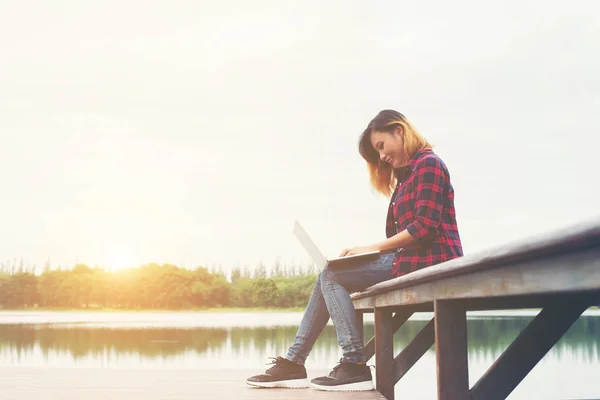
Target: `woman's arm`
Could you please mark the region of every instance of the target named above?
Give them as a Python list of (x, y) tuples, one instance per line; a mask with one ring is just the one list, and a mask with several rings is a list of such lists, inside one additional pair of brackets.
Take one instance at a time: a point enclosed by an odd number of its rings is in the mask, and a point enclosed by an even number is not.
[(388, 253), (407, 246), (415, 240), (406, 229), (389, 238), (373, 245), (353, 247), (349, 249), (345, 249), (340, 253), (340, 257), (376, 251), (380, 251), (382, 253)]
[(407, 228), (391, 237), (380, 242), (375, 244), (374, 247), (377, 250), (383, 253), (391, 252), (396, 250), (407, 246), (416, 240), (409, 232)]
[(436, 235), (438, 227), (441, 221), (444, 200), (443, 195), (448, 176), (446, 168), (442, 161), (436, 156), (429, 156), (422, 160), (415, 166), (413, 182), (416, 191), (415, 202), (415, 217), (406, 229), (383, 241), (369, 246), (361, 246), (343, 250), (340, 256), (345, 256), (375, 251), (384, 253), (408, 246), (412, 242)]

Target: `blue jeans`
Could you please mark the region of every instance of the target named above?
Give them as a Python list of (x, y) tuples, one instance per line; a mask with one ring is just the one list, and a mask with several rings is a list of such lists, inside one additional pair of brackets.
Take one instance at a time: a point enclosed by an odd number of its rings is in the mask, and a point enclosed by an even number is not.
[(299, 364), (304, 364), (315, 342), (331, 317), (336, 330), (338, 342), (343, 349), (343, 358), (349, 362), (366, 362), (363, 350), (362, 336), (357, 327), (355, 308), (350, 297), (350, 293), (362, 290), (370, 286), (391, 278), (393, 259), (394, 254), (386, 254), (373, 261), (366, 262), (346, 268), (325, 268), (319, 275), (293, 343), (285, 358)]

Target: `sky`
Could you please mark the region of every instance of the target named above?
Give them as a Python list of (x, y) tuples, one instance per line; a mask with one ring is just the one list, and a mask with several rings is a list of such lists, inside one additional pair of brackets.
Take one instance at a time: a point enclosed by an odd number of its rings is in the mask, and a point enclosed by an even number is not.
[(303, 1), (80, 1), (2, 0), (0, 7), (0, 262), (11, 263), (18, 259), (40, 268), (47, 259), (54, 266), (81, 263), (116, 268), (154, 262), (190, 267), (220, 264), (225, 268), (274, 262), (309, 263), (309, 258), (292, 233), (294, 220), (299, 220), (326, 256), (336, 256), (343, 248), (383, 241), (388, 200), (370, 189), (366, 166), (357, 149), (358, 136), (381, 109), (394, 109), (404, 114), (433, 145), (448, 167), (456, 195), (457, 219), (465, 253), (474, 253), (549, 232), (559, 232), (599, 216), (598, 139), (600, 124), (600, 2), (594, 1)]

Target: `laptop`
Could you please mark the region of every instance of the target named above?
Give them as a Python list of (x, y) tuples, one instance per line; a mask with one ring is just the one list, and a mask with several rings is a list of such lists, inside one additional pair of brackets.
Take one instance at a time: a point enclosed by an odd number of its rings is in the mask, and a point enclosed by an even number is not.
[(293, 231), (294, 234), (319, 268), (323, 269), (329, 266), (333, 268), (348, 266), (357, 264), (357, 263), (376, 259), (381, 256), (381, 251), (376, 251), (354, 255), (334, 258), (326, 258), (299, 223), (298, 221), (295, 221)]

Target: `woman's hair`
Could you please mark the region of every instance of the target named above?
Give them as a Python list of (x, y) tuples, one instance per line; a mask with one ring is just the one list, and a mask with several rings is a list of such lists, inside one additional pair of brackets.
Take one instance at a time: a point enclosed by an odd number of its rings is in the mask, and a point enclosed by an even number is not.
[(403, 168), (416, 152), (422, 149), (432, 150), (432, 146), (402, 114), (393, 110), (383, 110), (370, 122), (365, 130), (360, 137), (359, 144), (359, 153), (366, 160), (370, 176), (370, 183), (377, 191), (388, 197), (390, 196), (394, 189), (397, 181), (397, 170), (394, 170), (390, 164), (381, 160), (378, 151), (374, 149), (371, 143), (371, 132), (386, 132), (392, 134), (397, 127), (401, 125), (403, 131), (402, 135), (404, 151), (403, 158)]

